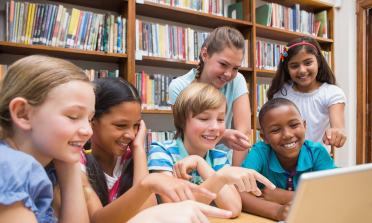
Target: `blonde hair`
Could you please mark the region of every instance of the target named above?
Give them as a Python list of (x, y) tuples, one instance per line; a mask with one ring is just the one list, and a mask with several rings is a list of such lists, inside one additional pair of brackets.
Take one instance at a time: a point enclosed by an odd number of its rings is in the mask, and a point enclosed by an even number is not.
[(227, 100), (220, 90), (211, 85), (203, 83), (193, 83), (184, 89), (183, 89), (177, 98), (173, 108), (173, 112), (174, 124), (177, 132), (176, 133), (174, 139), (181, 137), (183, 140), (186, 121), (189, 117), (190, 113), (192, 114), (192, 118), (206, 110), (211, 109), (216, 109), (222, 106), (222, 105), (226, 105), (226, 112), (227, 110)]
[[(202, 45), (201, 49), (206, 48), (209, 58), (215, 53), (221, 52), (223, 50), (227, 47), (234, 47), (239, 50), (243, 50), (243, 56), (244, 54), (244, 38), (242, 34), (237, 29), (226, 26), (217, 28), (211, 32), (209, 36), (207, 37)], [(202, 59), (201, 53), (199, 56), (199, 62), (198, 64), (194, 82), (195, 82), (199, 79), (204, 67), (204, 62)]]
[(11, 134), (12, 130), (11, 127), (12, 121), (9, 110), (9, 105), (12, 100), (17, 97), (21, 97), (27, 100), (28, 103), (34, 106), (41, 105), (45, 100), (49, 92), (54, 88), (62, 84), (72, 81), (80, 81), (90, 83), (90, 81), (83, 71), (78, 67), (68, 61), (52, 57), (37, 55), (33, 55), (21, 59), (12, 64), (6, 74), (0, 82), (0, 139), (3, 139)]

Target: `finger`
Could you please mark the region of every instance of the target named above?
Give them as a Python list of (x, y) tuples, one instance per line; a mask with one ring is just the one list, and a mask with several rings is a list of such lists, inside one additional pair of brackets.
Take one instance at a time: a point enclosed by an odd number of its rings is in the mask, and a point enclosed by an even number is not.
[(345, 136), (343, 137), (342, 138), (340, 142), (340, 146), (339, 147), (345, 146), (344, 145), (346, 141), (346, 137)]
[(236, 139), (237, 138), (239, 138), (243, 139), (248, 142), (249, 140), (249, 138), (244, 134), (239, 131), (235, 130), (237, 131), (234, 131)]
[(329, 140), (329, 145), (334, 145), (336, 138), (336, 133), (337, 132), (333, 131), (331, 133), (331, 138)]
[(167, 193), (165, 196), (167, 196), (172, 202), (173, 203), (180, 202), (180, 200), (177, 194), (174, 190), (170, 190), (168, 195)]
[[(251, 185), (250, 179), (249, 177), (245, 177), (243, 180), (245, 185), (246, 185), (246, 189), (249, 188), (250, 188), (250, 190), (246, 190), (246, 191), (251, 193), (254, 196), (261, 196), (261, 192), (259, 189), (257, 192), (257, 186), (254, 190), (252, 187), (252, 183)], [(257, 181), (254, 178), (252, 179), (255, 181)]]
[(194, 200), (195, 201), (196, 200), (195, 197), (191, 191), (189, 187), (186, 187), (185, 192), (185, 194), (188, 200)]
[(249, 148), (253, 147), (252, 146), (249, 142), (249, 138), (248, 140), (241, 138), (239, 138), (241, 143), (240, 143), (242, 147)]
[(336, 147), (340, 147), (339, 144), (340, 146), (340, 142), (342, 138), (341, 134), (336, 134), (336, 137), (334, 146)]
[(195, 202), (197, 206), (202, 213), (207, 216), (214, 217), (225, 218), (229, 218), (232, 216), (232, 212), (230, 211), (223, 210), (218, 208), (207, 205), (202, 203), (196, 202)]
[(233, 142), (231, 146), (230, 145), (230, 149), (231, 149), (238, 151), (244, 151), (248, 149), (248, 147), (244, 147), (234, 142)]
[[(181, 201), (186, 201), (187, 199), (188, 201), (187, 196), (185, 193), (185, 189), (183, 188), (178, 188), (178, 190), (176, 190), (178, 196)], [(195, 199), (194, 197), (193, 201)]]
[(188, 168), (186, 165), (187, 164), (182, 164), (180, 169), (180, 173), (182, 177), (182, 179), (189, 180), (191, 176), (186, 173)]
[(325, 145), (329, 145), (329, 140), (327, 139), (326, 132), (323, 136), (323, 141)]
[(243, 180), (239, 178), (239, 179), (234, 181), (235, 186), (237, 187), (239, 192), (248, 191), (252, 190), (250, 188), (250, 184), (246, 185), (244, 184)]
[(190, 189), (193, 193), (197, 193), (208, 198), (214, 199), (218, 196), (214, 193), (213, 193), (206, 189), (202, 187), (189, 182), (187, 183), (189, 183), (189, 187)]
[(262, 194), (260, 190), (258, 189), (256, 181), (254, 177), (254, 175), (249, 175), (249, 179), (251, 187), (251, 191), (257, 196), (260, 196)]
[(179, 168), (179, 164), (176, 163), (173, 167), (173, 174), (175, 178), (180, 179), (180, 177), (179, 170), (178, 170)]
[(254, 175), (256, 180), (262, 183), (267, 186), (267, 187), (271, 189), (275, 189), (277, 187), (274, 184), (265, 177), (260, 174), (256, 172), (255, 171), (255, 175)]
[(197, 212), (196, 210), (196, 214), (195, 212), (198, 222), (203, 223), (210, 223), (210, 222), (206, 216), (199, 210)]

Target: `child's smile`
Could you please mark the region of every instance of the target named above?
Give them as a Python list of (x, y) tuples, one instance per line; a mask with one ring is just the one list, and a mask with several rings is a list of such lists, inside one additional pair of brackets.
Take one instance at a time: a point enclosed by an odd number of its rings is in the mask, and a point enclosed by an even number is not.
[(279, 162), (284, 161), (288, 159), (297, 159), (300, 152), (302, 146), (305, 140), (305, 136), (306, 130), (305, 131), (306, 124), (305, 120), (302, 121), (299, 111), (293, 106), (284, 105), (268, 111), (265, 116), (263, 121), (262, 126), (264, 133), (260, 135), (264, 140), (266, 144), (270, 144), (276, 154), (278, 158)]

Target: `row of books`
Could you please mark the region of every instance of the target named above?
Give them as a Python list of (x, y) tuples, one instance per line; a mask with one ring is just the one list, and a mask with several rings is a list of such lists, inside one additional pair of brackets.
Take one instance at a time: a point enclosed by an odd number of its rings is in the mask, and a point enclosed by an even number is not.
[(184, 8), (206, 13), (220, 16), (224, 16), (224, 0), (148, 0), (146, 1), (157, 3), (168, 5), (176, 7)]
[(257, 114), (257, 118), (259, 113), (259, 112), (262, 107), (268, 100), (267, 96), (267, 92), (270, 86), (271, 85), (266, 84), (256, 85), (256, 100)]
[(4, 77), (8, 70), (10, 66), (11, 65), (4, 65), (0, 64), (0, 80), (3, 76)]
[(163, 142), (168, 140), (172, 140), (175, 135), (176, 132), (174, 131), (156, 132), (152, 132), (151, 129), (148, 129), (147, 137), (146, 138), (144, 147), (147, 155), (147, 157), (151, 148), (151, 143), (156, 142)]
[(136, 53), (146, 56), (160, 57), (170, 59), (175, 59), (193, 61), (198, 61), (201, 47), (204, 41), (209, 35), (209, 33), (193, 31), (193, 29), (167, 25), (163, 25), (152, 23), (146, 23), (136, 19)]
[(328, 38), (327, 23), (327, 11), (323, 11), (316, 14), (302, 10), (300, 10), (300, 5), (296, 4), (291, 7), (285, 7), (281, 5), (274, 3), (268, 3), (256, 8), (256, 23), (259, 24), (301, 33)]
[(112, 53), (126, 53), (126, 19), (120, 16), (116, 17), (109, 13), (104, 15), (76, 9), (68, 9), (59, 4), (59, 6), (48, 4), (34, 4), (26, 2), (17, 2), (11, 1), (6, 3), (6, 41), (20, 43), (58, 47), (97, 51), (102, 51)]
[(95, 80), (99, 78), (110, 77), (119, 77), (119, 70), (115, 70), (115, 72), (110, 72), (106, 70), (101, 70), (87, 69), (82, 71), (88, 76), (91, 81)]
[[(255, 139), (256, 143), (260, 141), (263, 141), (261, 137), (260, 136), (260, 130), (256, 130), (256, 137)], [(252, 145), (254, 144), (253, 137), (254, 139), (253, 134), (254, 130), (252, 128), (251, 132), (250, 143)]]
[(142, 110), (171, 110), (170, 104), (168, 104), (169, 92), (169, 86), (173, 79), (170, 75), (166, 75), (160, 74), (148, 75), (144, 71), (135, 74), (135, 85), (137, 89), (142, 100)]
[[(264, 41), (256, 41), (256, 67), (260, 69), (271, 70), (277, 70), (279, 63), (281, 63), (280, 57), (280, 53), (282, 53), (284, 48), (284, 45), (275, 44), (263, 42)], [(325, 51), (321, 51), (321, 52), (329, 66), (331, 67), (331, 52)]]

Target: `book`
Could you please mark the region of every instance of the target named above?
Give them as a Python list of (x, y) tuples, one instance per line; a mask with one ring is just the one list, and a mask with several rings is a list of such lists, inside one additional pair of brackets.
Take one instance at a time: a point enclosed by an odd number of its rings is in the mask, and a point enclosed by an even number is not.
[(59, 4), (58, 9), (56, 20), (53, 31), (52, 41), (50, 45), (52, 46), (56, 46), (57, 41), (60, 27), (60, 25), (63, 15), (64, 8), (61, 4), (60, 6)]
[(325, 11), (320, 12), (316, 14), (316, 22), (320, 22), (319, 32), (318, 30), (317, 36), (325, 38), (328, 38), (327, 33), (327, 11), (323, 10)]
[(73, 8), (72, 10), (70, 23), (67, 34), (67, 38), (66, 47), (70, 48), (74, 48), (74, 41), (76, 36), (78, 23), (79, 18), (80, 14), (80, 10)]

